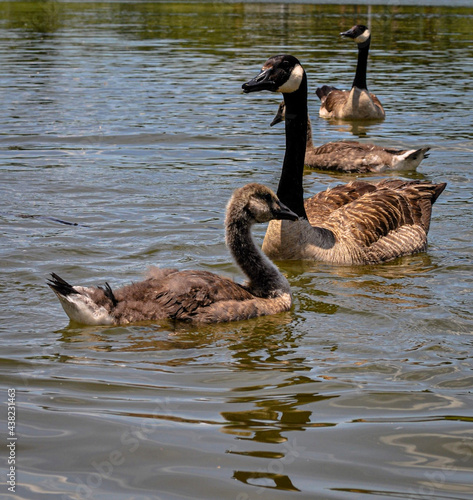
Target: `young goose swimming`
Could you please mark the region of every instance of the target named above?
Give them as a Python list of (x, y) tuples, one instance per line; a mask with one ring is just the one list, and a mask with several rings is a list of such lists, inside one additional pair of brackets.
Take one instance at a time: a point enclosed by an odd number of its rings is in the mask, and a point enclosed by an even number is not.
[(358, 58), (356, 72), (351, 91), (335, 89), (337, 88), (325, 85), (316, 89), (316, 93), (321, 101), (319, 115), (324, 118), (332, 118), (346, 120), (381, 120), (385, 118), (385, 112), (378, 98), (367, 90), (366, 78), (367, 64), (371, 35), (367, 27), (363, 25), (355, 25), (349, 30), (339, 34), (352, 39), (358, 44)]
[(242, 86), (245, 93), (267, 90), (283, 93), (286, 110), (286, 150), (277, 194), (280, 200), (300, 217), (299, 221), (290, 224), (274, 221), (270, 222), (263, 244), (263, 251), (272, 259), (296, 259), (317, 260), (341, 264), (371, 264), (426, 250), (432, 205), (445, 188), (446, 184), (433, 184), (429, 182), (394, 180), (385, 180), (375, 183), (355, 181), (326, 190), (304, 201), (302, 181), (306, 146), (307, 122), (307, 80), (305, 72), (298, 60), (291, 55), (278, 55), (267, 60), (259, 75)]
[[(350, 173), (360, 173), (411, 170), (415, 170), (422, 160), (428, 157), (429, 146), (418, 149), (404, 150), (386, 148), (372, 144), (346, 140), (330, 142), (317, 147), (313, 145), (311, 124), (308, 116), (306, 150), (304, 163), (307, 167), (327, 171), (334, 171)], [(284, 101), (279, 104), (278, 110), (270, 126), (285, 120), (285, 106)]]
[(104, 287), (92, 287), (72, 286), (54, 273), (48, 283), (57, 296), (69, 318), (76, 323), (91, 325), (114, 325), (151, 320), (159, 320), (167, 318), (199, 323), (208, 323), (234, 321), (286, 311), (290, 309), (292, 301), (289, 283), (277, 268), (256, 246), (251, 235), (251, 225), (275, 219), (293, 221), (299, 217), (281, 203), (271, 190), (262, 185), (253, 183), (236, 190), (227, 205), (226, 225), (226, 242), (235, 260), (248, 278), (248, 282), (243, 286), (229, 279), (206, 271), (179, 271), (175, 269), (153, 269), (145, 280), (112, 291), (107, 282)]

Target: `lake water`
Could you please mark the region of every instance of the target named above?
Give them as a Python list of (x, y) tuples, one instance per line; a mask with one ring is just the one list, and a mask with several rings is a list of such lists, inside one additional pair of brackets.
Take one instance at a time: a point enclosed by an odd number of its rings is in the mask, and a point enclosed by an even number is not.
[[(466, 1), (449, 7), (403, 6), (398, 1), (379, 6), (217, 3), (0, 2), (0, 38), (2, 49), (0, 128), (0, 255), (2, 263), (0, 349), (2, 499), (215, 499), (219, 500), (328, 499), (471, 499), (473, 494), (473, 292), (473, 182), (471, 174), (473, 145), (473, 7)], [(45, 281), (52, 270), (75, 284), (119, 286), (140, 278), (149, 265), (209, 270), (242, 280), (224, 245), (224, 208), (233, 189), (253, 180), (276, 188), (284, 151), (284, 126), (269, 127), (281, 96), (267, 93), (243, 95), (240, 85), (257, 74), (265, 59), (280, 52), (296, 54), (307, 70), (310, 89), (310, 110), (316, 143), (353, 138), (390, 146), (410, 147), (431, 146), (431, 154), (410, 177), (449, 183), (434, 207), (428, 252), (378, 266), (343, 267), (317, 263), (278, 262), (293, 287), (294, 307), (289, 313), (231, 324), (199, 327), (169, 323), (121, 327), (73, 327)], [(358, 22), (369, 24), (373, 33), (367, 86), (384, 102), (386, 121), (368, 126), (332, 124), (319, 118), (315, 88), (321, 84), (350, 87), (356, 63), (356, 46), (337, 34)], [(307, 171), (305, 178), (306, 196), (354, 177)], [(14, 437), (7, 434), (8, 389), (16, 406)], [(15, 481), (5, 482), (11, 465), (15, 466)], [(254, 236), (261, 243), (265, 227), (257, 227)]]

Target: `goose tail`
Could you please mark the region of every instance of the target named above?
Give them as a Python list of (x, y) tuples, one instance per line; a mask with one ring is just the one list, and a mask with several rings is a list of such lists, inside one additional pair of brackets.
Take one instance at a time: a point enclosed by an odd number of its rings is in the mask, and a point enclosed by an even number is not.
[(406, 160), (415, 162), (419, 163), (424, 159), (429, 157), (429, 153), (428, 152), (430, 149), (430, 147), (423, 147), (425, 148), (420, 148), (411, 152), (410, 153), (407, 157)]
[(70, 320), (75, 323), (89, 325), (110, 325), (116, 322), (111, 313), (112, 308), (118, 303), (110, 286), (106, 284), (105, 289), (99, 288), (90, 288), (78, 286), (74, 286), (70, 284), (55, 273), (51, 273), (51, 278), (47, 280), (47, 284), (53, 290)]
[(425, 147), (414, 150), (410, 150), (406, 151), (401, 154), (397, 154), (393, 156), (392, 164), (392, 168), (396, 170), (415, 170), (424, 158), (428, 158), (429, 154), (427, 153), (430, 149), (430, 147)]
[(447, 183), (439, 183), (435, 185), (433, 192), (432, 201), (432, 205), (442, 193), (443, 192), (447, 185)]
[(51, 279), (48, 279), (47, 283), (53, 291), (57, 294), (65, 297), (69, 295), (76, 294), (80, 293), (71, 285), (55, 273), (51, 273)]
[(335, 87), (326, 85), (324, 85), (322, 86), (317, 88), (316, 90), (316, 94), (319, 98), (321, 100), (326, 97), (328, 96), (328, 94), (334, 90), (338, 90)]

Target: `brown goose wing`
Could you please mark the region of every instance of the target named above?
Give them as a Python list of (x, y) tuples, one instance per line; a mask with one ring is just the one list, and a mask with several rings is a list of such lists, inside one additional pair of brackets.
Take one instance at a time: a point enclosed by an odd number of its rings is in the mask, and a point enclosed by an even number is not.
[(257, 316), (289, 310), (291, 303), (290, 297), (265, 298), (257, 297), (242, 286), (226, 278), (203, 271), (183, 271), (173, 281), (168, 283), (167, 289), (160, 292), (156, 299), (168, 312), (168, 317), (175, 319), (204, 323), (210, 323), (232, 321), (252, 318)]
[(376, 191), (376, 186), (367, 182), (359, 181), (353, 181), (343, 185), (339, 185), (318, 193), (310, 198), (306, 199), (304, 203), (306, 211), (310, 224), (314, 226), (323, 224), (334, 212), (345, 207), (367, 193)]
[(305, 158), (305, 163), (308, 167), (313, 168), (346, 172), (356, 172), (365, 173), (372, 170), (372, 157), (376, 158), (377, 164), (381, 161), (378, 155), (371, 154), (375, 146), (354, 141), (334, 141), (307, 150)]
[(255, 297), (242, 286), (228, 279), (206, 271), (186, 271), (164, 270), (159, 275), (155, 272), (146, 280), (123, 287), (114, 293), (118, 303), (114, 313), (123, 323), (167, 318), (178, 319), (190, 319), (204, 309), (218, 302), (230, 300), (241, 301), (255, 298)]
[(345, 105), (349, 96), (349, 92), (345, 90), (340, 90), (334, 88), (325, 98), (321, 100), (321, 107), (325, 108), (327, 112), (332, 113), (336, 110)]
[(323, 85), (323, 86), (317, 88), (316, 90), (316, 94), (322, 102), (332, 91), (336, 91), (340, 90), (332, 86), (327, 85)]
[(339, 241), (358, 248), (364, 252), (368, 260), (381, 261), (423, 250), (427, 242), (427, 233), (429, 228), (432, 204), (445, 188), (445, 184), (436, 184), (418, 181), (386, 180), (375, 184), (364, 183), (359, 181), (335, 188), (326, 192), (325, 197), (330, 199), (335, 210), (329, 213), (329, 203), (324, 203), (322, 214), (315, 214), (315, 204), (309, 220), (312, 225), (332, 230)]
[(349, 232), (352, 238), (360, 245), (364, 247), (369, 247), (382, 238), (387, 236), (390, 232), (395, 231), (405, 225), (414, 225), (418, 217), (416, 205), (411, 205), (405, 197), (393, 190), (385, 188), (368, 193), (333, 213), (326, 223), (335, 224), (345, 232)]
[(372, 100), (375, 105), (376, 106), (382, 109), (383, 109), (382, 105), (380, 101), (375, 94), (371, 93), (369, 93), (370, 96)]
[(156, 292), (155, 300), (167, 310), (169, 317), (177, 319), (190, 319), (201, 312), (200, 310), (208, 307), (216, 303), (230, 300), (239, 301), (251, 300), (255, 297), (243, 287), (229, 279), (220, 276), (206, 271), (182, 271), (169, 276), (165, 283)]
[(386, 179), (377, 183), (378, 188), (386, 188), (395, 190), (402, 193), (411, 208), (415, 223), (420, 225), (425, 229), (426, 233), (429, 231), (432, 210), (432, 206), (444, 190), (447, 184), (443, 183), (434, 184), (434, 183), (419, 181), (404, 181), (400, 179)]
[(319, 154), (333, 154), (337, 153), (344, 154), (348, 151), (355, 150), (363, 153), (370, 149), (365, 144), (355, 141), (343, 140), (335, 141), (329, 142), (317, 147), (313, 148), (314, 153)]

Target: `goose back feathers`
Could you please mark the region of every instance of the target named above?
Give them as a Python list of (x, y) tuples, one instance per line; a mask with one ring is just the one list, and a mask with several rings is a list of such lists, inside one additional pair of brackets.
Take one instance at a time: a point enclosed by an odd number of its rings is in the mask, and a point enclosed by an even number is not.
[(292, 300), (288, 282), (276, 267), (254, 244), (250, 231), (252, 225), (275, 219), (297, 220), (297, 216), (280, 202), (271, 190), (259, 184), (249, 184), (235, 191), (227, 206), (226, 227), (226, 242), (234, 258), (248, 278), (248, 283), (241, 285), (227, 278), (205, 271), (179, 271), (175, 269), (152, 269), (144, 281), (137, 282), (112, 291), (108, 283), (103, 287), (92, 287), (72, 286), (56, 274), (52, 274), (48, 284), (56, 294), (69, 318), (76, 323), (92, 325), (103, 325), (124, 324), (152, 320), (173, 319), (201, 323), (225, 322), (239, 320), (286, 311), (291, 307)]
[(327, 143), (318, 147), (307, 148), (305, 163), (308, 167), (321, 170), (354, 173), (367, 173), (374, 172), (379, 173), (389, 171), (402, 171), (415, 170), (424, 158), (428, 157), (429, 147), (407, 150), (387, 148), (369, 143), (363, 143), (355, 141), (342, 140)]
[(447, 185), (416, 181), (405, 181), (394, 179), (373, 183), (355, 181), (326, 190), (306, 200), (305, 207), (309, 220), (300, 220), (290, 227), (282, 223), (270, 223), (262, 248), (268, 256), (275, 259), (296, 259), (317, 260), (342, 264), (373, 264), (387, 261), (426, 250), (432, 205)]
[[(369, 143), (364, 143), (348, 140), (333, 141), (317, 147), (313, 145), (311, 122), (308, 116), (306, 150), (304, 163), (307, 167), (322, 170), (355, 173), (381, 172), (399, 170), (415, 170), (422, 160), (428, 157), (429, 147), (407, 150), (388, 148)], [(277, 113), (270, 125), (274, 125), (285, 120), (285, 106), (284, 101), (279, 105)]]
[(356, 72), (352, 87), (350, 91), (338, 89), (332, 86), (325, 85), (316, 89), (316, 93), (321, 102), (319, 115), (324, 118), (330, 118), (346, 120), (381, 120), (385, 118), (385, 113), (384, 109), (376, 95), (368, 92), (366, 81), (367, 65), (371, 36), (367, 27), (363, 25), (355, 25), (350, 30), (340, 33), (340, 35), (353, 39), (358, 47), (358, 58)]
[[(428, 182), (394, 180), (372, 183), (357, 181), (326, 190), (303, 202), (303, 213), (297, 213), (302, 219), (290, 225), (275, 221), (270, 222), (263, 244), (263, 251), (273, 259), (299, 259), (318, 260), (342, 264), (370, 264), (387, 261), (405, 255), (425, 250), (427, 243), (427, 233), (429, 229), (432, 205), (445, 188), (446, 184), (435, 184)], [(286, 109), (286, 150), (278, 193), (279, 198), (295, 211), (300, 209), (299, 205), (292, 205), (293, 200), (303, 200), (302, 177), (306, 147), (307, 119), (307, 84), (303, 78), (299, 87), (291, 92), (283, 92)], [(269, 59), (263, 67), (263, 73), (242, 86), (245, 92), (264, 90), (280, 91), (281, 84), (291, 79), (292, 68), (297, 67), (300, 74), (301, 65), (294, 57), (281, 55)], [(268, 80), (274, 81), (271, 86), (267, 85)]]

